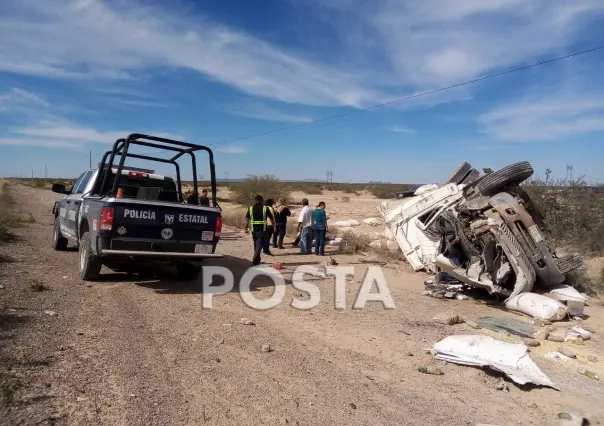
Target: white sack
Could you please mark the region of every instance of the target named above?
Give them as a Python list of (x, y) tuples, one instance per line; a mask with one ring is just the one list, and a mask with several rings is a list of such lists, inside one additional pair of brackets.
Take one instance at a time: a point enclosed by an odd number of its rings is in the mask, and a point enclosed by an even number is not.
[(534, 318), (553, 321), (561, 320), (565, 318), (567, 314), (566, 306), (559, 302), (546, 296), (534, 293), (522, 293), (508, 300), (505, 304), (506, 308), (512, 310), (524, 313)]
[(531, 359), (528, 354), (528, 349), (523, 343), (510, 343), (495, 339), (491, 336), (479, 335), (453, 335), (436, 342), (433, 347), (436, 359), (463, 365), (478, 366), (486, 366), (502, 372), (515, 382), (521, 385), (532, 383), (538, 385), (559, 389), (539, 368)]
[(423, 185), (418, 188), (414, 193), (414, 195), (418, 196), (423, 194), (427, 192), (434, 191), (432, 190), (438, 189), (439, 186), (436, 184), (426, 184), (428, 185)]
[(365, 225), (366, 224), (373, 226), (377, 225), (382, 223), (383, 222), (379, 219), (375, 217), (369, 217), (371, 218), (367, 218), (362, 221)]
[(550, 298), (560, 301), (564, 302), (573, 301), (586, 302), (586, 297), (577, 291), (574, 287), (564, 284), (549, 290)]
[(356, 220), (352, 219), (350, 220), (346, 220), (338, 221), (332, 224), (333, 226), (340, 227), (350, 227), (359, 226), (360, 223)]

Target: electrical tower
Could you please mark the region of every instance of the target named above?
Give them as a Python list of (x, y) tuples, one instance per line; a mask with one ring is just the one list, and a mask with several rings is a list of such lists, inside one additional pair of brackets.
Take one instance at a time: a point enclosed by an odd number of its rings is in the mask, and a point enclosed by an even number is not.
[(566, 181), (570, 183), (574, 182), (573, 181), (573, 165), (569, 164), (567, 164), (566, 169), (567, 170), (566, 177)]
[(333, 172), (331, 171), (327, 171), (327, 178), (326, 182), (329, 183), (333, 183)]

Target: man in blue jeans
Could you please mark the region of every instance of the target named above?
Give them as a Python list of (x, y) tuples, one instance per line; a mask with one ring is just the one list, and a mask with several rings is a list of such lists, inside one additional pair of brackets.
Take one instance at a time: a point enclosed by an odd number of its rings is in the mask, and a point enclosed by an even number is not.
[(324, 250), (327, 228), (327, 221), (324, 202), (320, 202), (317, 207), (313, 212), (313, 219), (315, 234), (315, 254), (317, 255), (324, 256)]

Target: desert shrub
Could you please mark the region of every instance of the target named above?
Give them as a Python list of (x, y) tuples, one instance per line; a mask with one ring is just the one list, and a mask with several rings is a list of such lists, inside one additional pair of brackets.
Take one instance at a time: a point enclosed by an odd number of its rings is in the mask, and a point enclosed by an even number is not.
[(341, 201), (346, 203), (350, 202), (350, 197), (346, 196), (342, 196), (344, 197), (341, 197)]
[(348, 194), (352, 194), (356, 192), (356, 188), (354, 186), (350, 185), (346, 185), (343, 189), (343, 192)]
[(351, 231), (347, 231), (342, 235), (342, 239), (339, 245), (339, 249), (341, 253), (355, 254), (359, 252), (365, 251), (369, 249), (370, 239), (366, 234), (357, 234)]
[(323, 194), (323, 190), (322, 190), (321, 186), (317, 185), (310, 185), (303, 189), (303, 190), (306, 194), (311, 195), (319, 195)]
[(604, 255), (604, 194), (591, 191), (584, 180), (580, 179), (576, 181), (548, 183), (538, 180), (531, 181), (522, 186), (529, 195), (534, 205), (544, 218), (544, 231), (548, 237), (558, 243), (563, 243), (586, 254)]
[(10, 209), (10, 205), (12, 204), (12, 199), (8, 193), (6, 181), (2, 180), (0, 182), (0, 239), (5, 240), (14, 236), (11, 230), (17, 223), (17, 219)]
[(253, 203), (256, 195), (262, 195), (266, 199), (270, 198), (275, 199), (282, 198), (286, 201), (289, 197), (290, 192), (287, 186), (280, 184), (279, 179), (272, 175), (261, 175), (263, 176), (250, 175), (246, 180), (233, 186), (231, 190), (233, 191), (233, 201), (239, 204), (245, 205)]

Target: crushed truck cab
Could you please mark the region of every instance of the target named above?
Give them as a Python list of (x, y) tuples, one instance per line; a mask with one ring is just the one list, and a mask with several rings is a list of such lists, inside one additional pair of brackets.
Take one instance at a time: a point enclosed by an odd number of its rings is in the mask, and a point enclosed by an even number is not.
[[(540, 228), (541, 216), (520, 184), (532, 175), (533, 170), (529, 162), (519, 162), (482, 176), (466, 162), (459, 167), (443, 185), (426, 185), (417, 189), (413, 196), (399, 200), (382, 202), (378, 209), (414, 271), (423, 270), (434, 273), (443, 272), (468, 285), (510, 298), (520, 293), (532, 291), (534, 285), (549, 287), (563, 283), (566, 274), (582, 265), (581, 256), (574, 254), (560, 259), (551, 252)], [(453, 240), (463, 259), (453, 259), (445, 253)]]
[[(212, 257), (222, 257), (215, 251), (221, 236), (222, 222), (221, 210), (215, 199), (216, 184), (212, 151), (208, 147), (147, 135), (134, 134), (115, 142), (113, 149), (105, 154), (98, 168), (84, 172), (70, 190), (59, 184), (53, 185), (53, 191), (65, 195), (54, 205), (55, 224), (53, 232), (53, 247), (57, 250), (64, 250), (70, 241), (79, 247), (79, 276), (85, 280), (96, 280), (103, 265), (115, 270), (128, 272), (147, 269), (146, 264), (166, 263), (174, 265), (181, 279), (194, 279), (200, 274), (202, 260)], [(213, 201), (210, 206), (186, 203), (183, 194), (178, 159), (185, 155), (191, 157), (193, 173), (196, 177), (196, 159), (193, 153), (200, 150), (208, 152), (210, 160), (211, 180)], [(152, 170), (129, 167), (124, 164), (127, 157), (173, 164), (176, 168), (176, 180), (170, 177), (157, 174)], [(128, 148), (134, 144), (175, 152), (174, 158), (168, 159), (128, 153)], [(198, 197), (198, 183), (194, 176), (194, 200)], [(119, 164), (113, 164), (118, 155), (120, 159)]]

